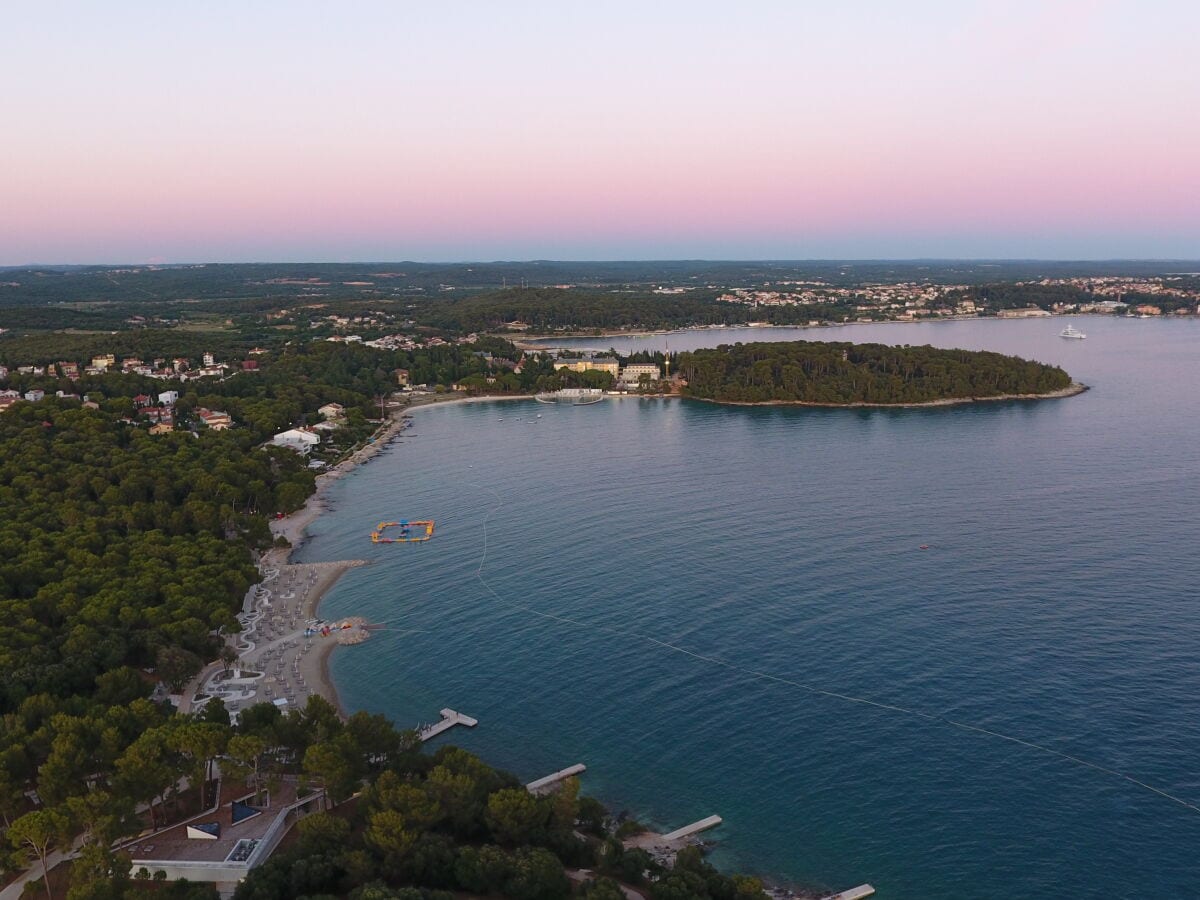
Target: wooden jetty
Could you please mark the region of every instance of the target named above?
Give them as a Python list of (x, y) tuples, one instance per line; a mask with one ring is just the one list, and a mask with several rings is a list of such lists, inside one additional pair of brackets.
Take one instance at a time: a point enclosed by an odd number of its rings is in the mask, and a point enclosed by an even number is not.
[(682, 840), (698, 833), (717, 826), (723, 822), (722, 818), (717, 815), (712, 815), (689, 825), (672, 832), (663, 836), (662, 840), (665, 842), (670, 842)]
[(439, 712), (442, 717), (440, 721), (421, 730), (419, 736), (421, 741), (427, 741), (442, 734), (457, 725), (462, 725), (468, 727), (474, 727), (478, 724), (478, 720), (448, 708), (444, 708)]
[(837, 894), (828, 896), (823, 900), (859, 900), (875, 895), (875, 888), (869, 884), (865, 884), (858, 887), (847, 890)]
[(545, 791), (570, 777), (583, 773), (586, 769), (585, 764), (579, 763), (531, 782), (526, 785), (527, 790), (535, 794)]

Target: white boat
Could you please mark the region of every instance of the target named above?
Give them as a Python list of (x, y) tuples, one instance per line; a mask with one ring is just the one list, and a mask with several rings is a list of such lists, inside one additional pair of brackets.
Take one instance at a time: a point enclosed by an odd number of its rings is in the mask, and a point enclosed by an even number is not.
[(1068, 323), (1066, 327), (1060, 332), (1060, 337), (1070, 339), (1082, 339), (1086, 338), (1086, 334), (1074, 328), (1072, 324)]

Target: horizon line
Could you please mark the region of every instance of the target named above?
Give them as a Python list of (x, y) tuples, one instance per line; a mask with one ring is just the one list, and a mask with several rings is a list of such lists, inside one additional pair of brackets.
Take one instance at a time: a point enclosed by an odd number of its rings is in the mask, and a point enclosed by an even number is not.
[(761, 264), (766, 263), (806, 264), (823, 263), (851, 264), (864, 263), (1086, 263), (1184, 263), (1200, 265), (1200, 257), (955, 257), (882, 257), (811, 257), (801, 258), (767, 257), (756, 258), (662, 257), (596, 259), (571, 259), (567, 258), (418, 260), (414, 259), (298, 260), (222, 260), (190, 261), (46, 262), (11, 264), (0, 264), (0, 270), (52, 268), (179, 267), (254, 265), (389, 265), (399, 264), (441, 266), (468, 265), (529, 265), (548, 264), (599, 265), (623, 263)]

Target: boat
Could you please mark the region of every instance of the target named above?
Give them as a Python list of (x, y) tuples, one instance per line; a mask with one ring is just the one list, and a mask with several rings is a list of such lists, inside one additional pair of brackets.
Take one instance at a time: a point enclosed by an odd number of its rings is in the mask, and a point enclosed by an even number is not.
[(1086, 338), (1086, 334), (1074, 328), (1072, 324), (1068, 323), (1066, 327), (1060, 332), (1060, 337), (1068, 339), (1082, 339)]

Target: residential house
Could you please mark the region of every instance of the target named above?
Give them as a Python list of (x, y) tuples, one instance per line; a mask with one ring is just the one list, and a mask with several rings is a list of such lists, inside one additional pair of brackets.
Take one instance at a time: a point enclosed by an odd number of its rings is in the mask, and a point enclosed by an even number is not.
[(320, 443), (321, 437), (309, 429), (297, 428), (281, 432), (275, 435), (271, 441), (272, 445), (292, 450), (301, 454), (305, 455)]
[(149, 433), (152, 435), (157, 435), (166, 433), (170, 433), (174, 431), (174, 427), (173, 423), (161, 421), (149, 427)]
[(179, 392), (172, 390), (164, 392), (158, 394), (158, 401), (160, 405), (167, 406), (172, 406), (179, 400)]
[(24, 400), (31, 402), (38, 402), (44, 399), (45, 395), (44, 391), (40, 389), (31, 389), (24, 394)]
[(319, 408), (318, 411), (325, 419), (331, 419), (340, 418), (345, 413), (345, 408), (341, 405), (337, 403), (328, 403)]
[(232, 420), (228, 412), (210, 410), (205, 408), (197, 408), (196, 413), (206, 427), (216, 431), (222, 431), (232, 427)]
[(401, 368), (400, 369), (396, 369), (394, 374), (396, 375), (398, 385), (403, 387), (409, 385), (409, 370)]

